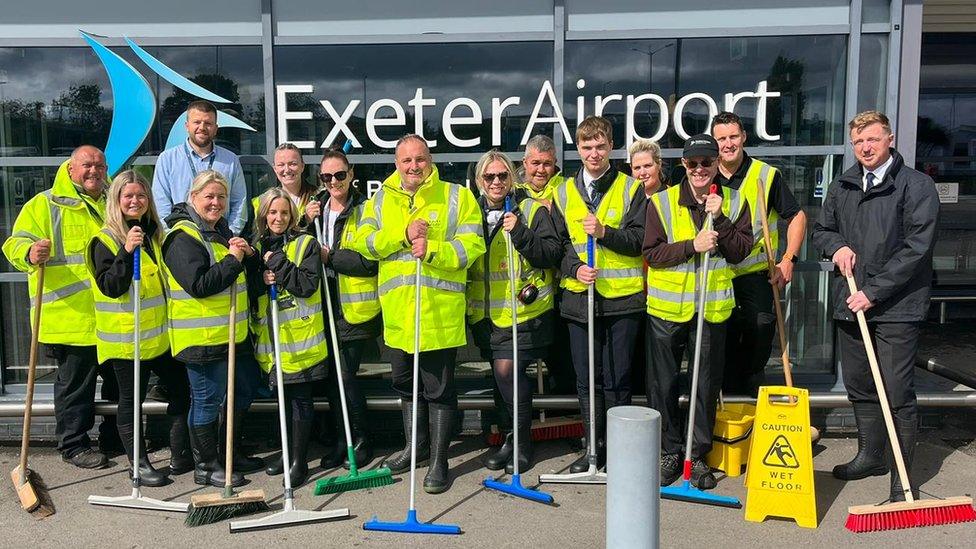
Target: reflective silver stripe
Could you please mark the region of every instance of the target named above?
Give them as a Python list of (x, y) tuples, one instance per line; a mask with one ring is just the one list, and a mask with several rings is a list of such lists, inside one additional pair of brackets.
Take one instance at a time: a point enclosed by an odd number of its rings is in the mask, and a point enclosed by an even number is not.
[(462, 224), (458, 226), (455, 234), (476, 234), (481, 236), (483, 228), (481, 224)]
[(643, 276), (643, 272), (642, 268), (622, 268), (618, 269), (601, 269), (598, 273), (598, 278), (609, 278), (611, 279), (628, 278), (634, 277), (639, 278)]
[(635, 184), (636, 180), (629, 176), (625, 176), (625, 181), (623, 186), (622, 184), (622, 208), (623, 212), (621, 220), (626, 216), (633, 203), (631, 196), (632, 186)]
[[(184, 290), (180, 289), (172, 289), (169, 294), (170, 298), (176, 300), (196, 300), (199, 299), (191, 295)], [(247, 288), (246, 283), (237, 283), (237, 293), (239, 295), (245, 292)], [(207, 297), (225, 296), (223, 295), (229, 296), (230, 292), (230, 287), (218, 293)], [(199, 298), (200, 299), (208, 299), (206, 298)]]
[[(47, 264), (58, 264), (54, 262), (64, 259), (65, 255), (62, 231), (62, 214), (61, 209), (52, 203), (49, 206), (52, 225), (52, 231), (54, 248), (53, 253)], [(53, 201), (55, 197), (51, 196), (51, 200)]]
[(50, 303), (58, 300), (67, 298), (84, 291), (90, 290), (90, 280), (88, 279), (76, 282), (55, 290), (45, 289), (44, 294), (42, 299), (42, 303)]
[[(302, 341), (288, 343), (282, 342), (278, 344), (282, 353), (296, 353), (307, 350), (313, 347), (320, 345), (326, 341), (324, 333), (317, 333), (310, 338)], [(269, 342), (262, 342), (257, 345), (257, 353), (269, 355), (273, 353), (273, 343)]]
[(378, 300), (378, 293), (374, 291), (369, 292), (351, 293), (340, 293), (339, 297), (340, 303), (349, 304), (367, 302), (372, 302)]
[(381, 187), (376, 193), (373, 197), (373, 211), (375, 219), (378, 224), (382, 218), (382, 205), (385, 195), (385, 190)]
[(503, 281), (508, 280), (508, 272), (491, 272), (488, 276), (489, 280), (494, 281)]
[(730, 200), (729, 217), (732, 222), (734, 222), (737, 220), (741, 207), (742, 194), (736, 191), (731, 190), (730, 195)]
[[(434, 289), (457, 292), (465, 292), (465, 283), (461, 282), (456, 282), (438, 279), (429, 276), (421, 275), (421, 286)], [(406, 275), (398, 275), (386, 281), (378, 287), (378, 293), (383, 294), (403, 286), (413, 286), (416, 282), (416, 273)]]
[(767, 263), (767, 256), (765, 252), (759, 252), (757, 255), (748, 257), (741, 262), (736, 264), (733, 264), (732, 267), (738, 270), (746, 269), (760, 263), (765, 264)]
[(377, 233), (375, 232), (368, 235), (366, 239), (366, 244), (367, 248), (374, 257), (378, 257), (379, 255), (375, 247), (374, 241)]
[(285, 310), (279, 312), (279, 318), (281, 322), (290, 321), (306, 317), (310, 317), (321, 312), (321, 307), (317, 308), (299, 306), (297, 307)]
[(446, 239), (453, 239), (458, 228), (459, 216), (459, 197), (461, 188), (460, 185), (454, 184), (450, 184), (448, 203), (448, 209), (447, 213), (448, 217), (448, 222), (446, 235)]
[(360, 227), (364, 225), (371, 227), (376, 230), (380, 229), (379, 228), (378, 222), (372, 218), (367, 218), (363, 217), (359, 222)]
[(412, 251), (408, 250), (404, 250), (391, 254), (385, 258), (385, 261), (414, 261), (416, 258), (412, 255)]
[[(111, 343), (133, 343), (133, 335), (129, 333), (122, 334), (109, 332), (97, 331), (96, 336), (99, 340)], [(140, 332), (140, 339), (145, 340), (161, 336), (165, 333), (165, 326), (161, 326), (145, 330)]]
[(585, 256), (585, 255), (587, 251), (587, 246), (584, 242), (583, 244), (573, 244), (574, 251), (581, 256)]
[(654, 197), (658, 199), (660, 204), (660, 211), (662, 224), (669, 243), (674, 243), (673, 231), (671, 213), (671, 199), (670, 192), (666, 191), (654, 195)]
[(73, 254), (65, 258), (63, 255), (53, 259), (48, 260), (45, 264), (47, 266), (80, 265), (85, 264), (85, 259), (79, 254)]
[[(132, 300), (127, 302), (113, 301), (109, 302), (95, 301), (95, 311), (111, 313), (134, 313)], [(166, 306), (165, 297), (161, 295), (141, 301), (141, 308), (145, 310), (157, 307)]]
[[(673, 303), (679, 303), (683, 301), (691, 301), (695, 300), (697, 292), (674, 292), (661, 289), (650, 284), (647, 289), (648, 297), (654, 298)], [(706, 292), (706, 300), (710, 301), (727, 300), (732, 298), (732, 293), (731, 289)]]
[[(174, 329), (186, 329), (205, 328), (226, 327), (228, 319), (226, 315), (211, 317), (201, 317), (193, 319), (171, 319), (171, 327)], [(248, 320), (248, 310), (243, 311), (237, 311), (236, 320), (239, 323)]]
[(16, 231), (11, 235), (12, 237), (27, 238), (35, 242), (41, 240), (41, 238), (27, 231), (20, 230)]
[(459, 263), (462, 268), (466, 268), (468, 265), (468, 257), (465, 249), (462, 243), (455, 240), (451, 240), (450, 244), (455, 251), (459, 259)]
[(574, 183), (572, 178), (564, 180), (564, 181), (556, 190), (556, 204), (565, 218), (566, 209), (568, 205), (568, 199), (567, 188)]

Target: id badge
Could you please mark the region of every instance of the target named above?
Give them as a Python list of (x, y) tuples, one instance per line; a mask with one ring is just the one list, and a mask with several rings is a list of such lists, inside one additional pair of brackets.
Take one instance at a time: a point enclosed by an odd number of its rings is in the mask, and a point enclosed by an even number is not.
[(287, 293), (283, 295), (279, 295), (278, 300), (278, 305), (280, 311), (288, 310), (294, 308), (296, 305), (295, 298)]

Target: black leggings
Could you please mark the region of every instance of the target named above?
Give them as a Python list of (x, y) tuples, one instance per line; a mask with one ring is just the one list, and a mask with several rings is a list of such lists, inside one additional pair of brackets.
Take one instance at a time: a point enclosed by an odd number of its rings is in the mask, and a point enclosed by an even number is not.
[[(174, 417), (187, 415), (190, 400), (188, 379), (184, 365), (174, 359), (167, 353), (160, 357), (141, 361), (140, 376), (140, 403), (145, 401), (150, 372), (154, 372), (167, 389), (168, 395), (167, 415)], [(118, 380), (119, 394), (117, 421), (120, 431), (130, 432), (133, 421), (134, 395), (133, 391), (134, 371), (134, 364), (133, 360), (111, 359), (106, 362), (112, 367)]]
[(312, 421), (314, 414), (313, 391), (315, 382), (298, 382), (284, 385), (285, 407), (286, 418), (290, 424), (296, 417), (298, 421)]

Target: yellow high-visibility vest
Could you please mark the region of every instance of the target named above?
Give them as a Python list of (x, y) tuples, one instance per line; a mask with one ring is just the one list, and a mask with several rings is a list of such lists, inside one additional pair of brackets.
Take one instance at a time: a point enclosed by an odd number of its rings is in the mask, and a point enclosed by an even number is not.
[(767, 253), (763, 235), (759, 206), (759, 180), (763, 182), (765, 193), (765, 200), (771, 244), (773, 248), (773, 257), (775, 262), (779, 242), (778, 227), (779, 214), (769, 206), (770, 189), (777, 170), (773, 167), (757, 159), (752, 159), (751, 163), (746, 175), (738, 191), (745, 199), (749, 205), (752, 218), (753, 246), (748, 256), (739, 263), (730, 265), (735, 276), (751, 273), (767, 271), (768, 267)]
[[(339, 301), (344, 319), (351, 324), (360, 324), (371, 320), (380, 314), (381, 308), (378, 292), (378, 276), (362, 277), (351, 276), (338, 273)], [(356, 238), (356, 234), (364, 209), (364, 203), (352, 209), (346, 221), (341, 238), (343, 248), (350, 249)]]

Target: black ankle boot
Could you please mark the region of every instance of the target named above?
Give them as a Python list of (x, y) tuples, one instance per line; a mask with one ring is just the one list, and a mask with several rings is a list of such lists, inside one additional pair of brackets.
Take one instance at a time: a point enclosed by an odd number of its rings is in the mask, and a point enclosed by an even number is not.
[(506, 435), (502, 446), (490, 449), (485, 455), (483, 462), (486, 468), (493, 471), (502, 470), (510, 461), (513, 451), (513, 435), (510, 431)]
[(425, 492), (435, 494), (445, 492), (450, 486), (448, 455), (454, 416), (454, 407), (434, 404), (430, 406), (430, 418), (429, 422), (431, 455), (428, 470), (423, 483)]
[(843, 480), (857, 480), (873, 476), (880, 476), (888, 473), (888, 467), (885, 461), (885, 457), (888, 444), (886, 430), (881, 411), (880, 405), (869, 403), (854, 403), (854, 411), (858, 432), (858, 450), (856, 455), (850, 462), (833, 467), (833, 477)]
[(194, 462), (190, 445), (189, 430), (187, 422), (187, 416), (185, 414), (173, 417), (170, 430), (170, 475), (180, 475), (193, 470), (194, 466)]
[[(393, 474), (399, 474), (408, 471), (410, 467), (411, 454), (412, 401), (401, 399), (401, 412), (406, 445), (403, 450), (385, 460), (382, 465), (389, 468)], [(416, 459), (418, 467), (425, 465), (430, 455), (430, 446), (428, 432), (429, 404), (420, 398), (417, 404), (417, 455)]]
[[(218, 422), (205, 425), (190, 427), (190, 440), (195, 464), (194, 469), (194, 483), (201, 485), (210, 485), (218, 487), (223, 487), (225, 483), (225, 471), (218, 453), (217, 437), (219, 429)], [(231, 478), (232, 485), (236, 487), (245, 484), (246, 479), (236, 470)]]
[[(914, 454), (917, 430), (916, 421), (905, 421), (895, 417), (895, 428), (898, 436), (907, 475), (911, 484), (912, 465)], [(890, 502), (896, 502), (905, 501), (906, 499), (894, 459), (894, 454), (890, 451), (888, 455), (890, 470)], [(920, 491), (912, 484), (911, 491), (913, 498), (918, 499)]]

